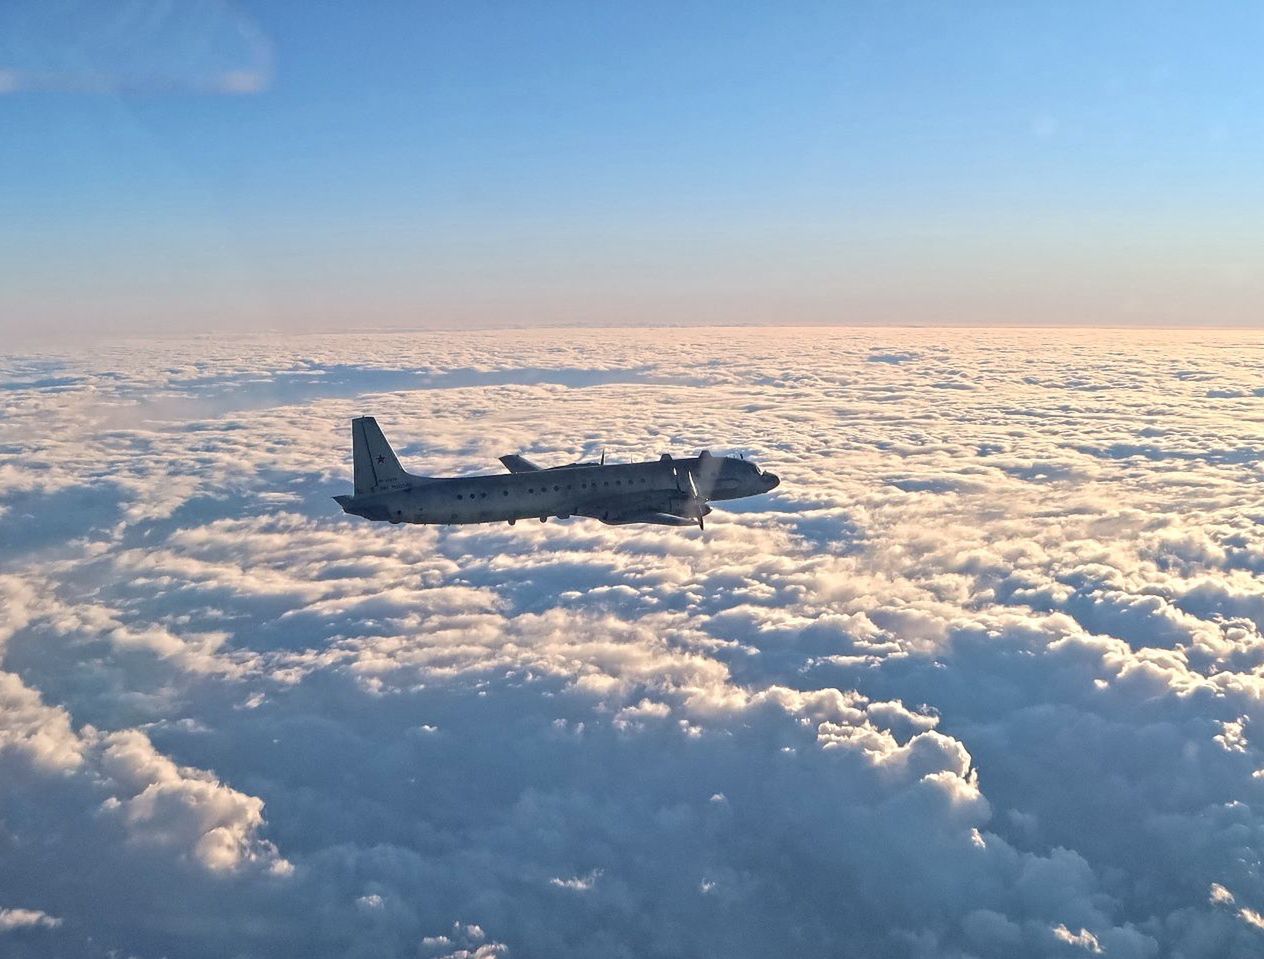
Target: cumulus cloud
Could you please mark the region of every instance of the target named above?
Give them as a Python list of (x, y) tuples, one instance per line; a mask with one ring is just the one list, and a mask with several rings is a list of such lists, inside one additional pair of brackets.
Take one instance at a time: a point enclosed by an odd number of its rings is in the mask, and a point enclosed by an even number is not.
[(1257, 911), (1249, 908), (1243, 907), (1238, 914), (1244, 922), (1257, 929), (1264, 930), (1264, 915)]
[(291, 865), (276, 856), (275, 846), (254, 836), (263, 821), (263, 801), (225, 786), (205, 771), (179, 766), (155, 750), (145, 734), (137, 730), (125, 730), (105, 736), (99, 769), (118, 790), (105, 804), (106, 811), (121, 816), (133, 838), (186, 851), (203, 866), (212, 871), (234, 871), (249, 862), (263, 862), (272, 873), (288, 874)]
[(1052, 928), (1052, 933), (1057, 940), (1071, 946), (1077, 947), (1091, 953), (1100, 954), (1102, 950), (1100, 943), (1095, 935), (1084, 928), (1077, 932), (1073, 932), (1064, 925), (1060, 924)]
[[(0, 823), (0, 902), (41, 905), (65, 921), (38, 932), (58, 954), (253, 954), (287, 947), (313, 956), (762, 955), (842, 951), (908, 957), (1247, 955), (1258, 953), (1264, 756), (1256, 743), (1264, 663), (1264, 511), (1245, 494), (1260, 481), (1260, 346), (1237, 333), (1171, 334), (1147, 343), (1109, 333), (1018, 332), (686, 330), (668, 354), (643, 330), (138, 343), (94, 355), (0, 359), (0, 602), (0, 799), (25, 813)], [(571, 522), (513, 527), (381, 528), (344, 516), (328, 499), (349, 484), (348, 418), (375, 412), (406, 462), (434, 475), (482, 467), (515, 450), (545, 462), (714, 449), (746, 452), (783, 476), (771, 497), (717, 508), (705, 533)]]
[(51, 916), (40, 910), (20, 908), (0, 908), (0, 933), (22, 928), (56, 928), (63, 922), (60, 917)]
[(550, 884), (558, 888), (579, 892), (586, 892), (592, 889), (601, 875), (601, 869), (595, 869), (585, 875), (566, 878), (554, 877), (549, 880)]
[(37, 691), (24, 685), (18, 676), (0, 671), (0, 752), (21, 753), (37, 766), (52, 770), (62, 770), (76, 768), (82, 760), (82, 744), (71, 728), (69, 715), (64, 708), (45, 704)]

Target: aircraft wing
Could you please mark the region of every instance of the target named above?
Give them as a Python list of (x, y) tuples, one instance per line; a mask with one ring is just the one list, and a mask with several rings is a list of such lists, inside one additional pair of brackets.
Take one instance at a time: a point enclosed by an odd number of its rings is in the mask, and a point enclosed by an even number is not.
[(523, 456), (516, 454), (509, 454), (499, 457), (500, 462), (512, 473), (524, 473), (540, 471), (541, 467), (533, 463)]
[(648, 510), (641, 510), (595, 517), (608, 525), (622, 525), (640, 523), (677, 527), (692, 526), (696, 525), (696, 521), (668, 513)]
[(621, 525), (633, 523), (645, 523), (669, 526), (696, 526), (696, 520), (680, 516), (671, 511), (676, 508), (676, 497), (658, 492), (648, 494), (633, 494), (620, 497), (603, 497), (587, 501), (571, 514), (597, 519), (608, 525)]

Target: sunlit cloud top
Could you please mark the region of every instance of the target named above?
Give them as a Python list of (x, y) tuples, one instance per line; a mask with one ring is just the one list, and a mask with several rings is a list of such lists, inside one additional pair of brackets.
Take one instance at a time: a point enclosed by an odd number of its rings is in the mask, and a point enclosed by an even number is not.
[[(1264, 513), (1258, 493), (1264, 460), (1264, 346), (1253, 332), (989, 330), (951, 338), (939, 330), (673, 330), (670, 350), (661, 329), (135, 339), (94, 350), (0, 359), (0, 955), (78, 957), (276, 955), (497, 959), (501, 957), (866, 955), (899, 959), (1256, 957), (1264, 940)], [(609, 526), (583, 519), (452, 527), (370, 524), (344, 514), (329, 497), (351, 489), (348, 418), (376, 413), (406, 465), (435, 476), (501, 468), (495, 457), (519, 450), (545, 466), (586, 458), (743, 451), (784, 478), (770, 496), (717, 504), (705, 531)]]

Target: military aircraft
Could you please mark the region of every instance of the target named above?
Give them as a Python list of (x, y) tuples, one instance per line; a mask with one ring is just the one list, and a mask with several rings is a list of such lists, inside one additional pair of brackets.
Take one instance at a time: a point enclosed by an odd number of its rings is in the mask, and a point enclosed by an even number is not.
[(734, 499), (768, 492), (779, 484), (779, 477), (740, 457), (714, 456), (705, 450), (695, 457), (674, 459), (667, 453), (655, 461), (619, 464), (583, 462), (543, 468), (514, 453), (500, 458), (508, 473), (446, 478), (420, 476), (405, 472), (373, 416), (352, 419), (354, 494), (334, 497), (345, 512), (379, 522), (424, 524), (463, 524), (507, 521), (511, 526), (519, 519), (590, 517), (612, 526), (639, 523), (704, 528), (704, 517), (712, 511), (708, 501)]

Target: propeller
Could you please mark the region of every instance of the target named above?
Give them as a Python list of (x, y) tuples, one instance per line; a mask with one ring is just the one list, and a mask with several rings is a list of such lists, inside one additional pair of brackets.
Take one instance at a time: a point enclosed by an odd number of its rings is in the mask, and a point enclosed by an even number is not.
[(680, 465), (675, 465), (674, 470), (678, 490), (683, 493), (687, 493), (686, 510), (692, 514), (697, 520), (701, 531), (705, 529), (703, 518), (707, 509), (704, 498), (700, 495), (692, 473), (686, 468)]
[(604, 466), (606, 455), (606, 451), (603, 447), (600, 458), (600, 465)]
[(701, 449), (698, 454), (696, 460), (696, 471), (695, 494), (701, 509), (709, 512), (709, 508), (705, 505), (711, 498), (718, 476), (723, 461), (713, 456), (708, 449)]

